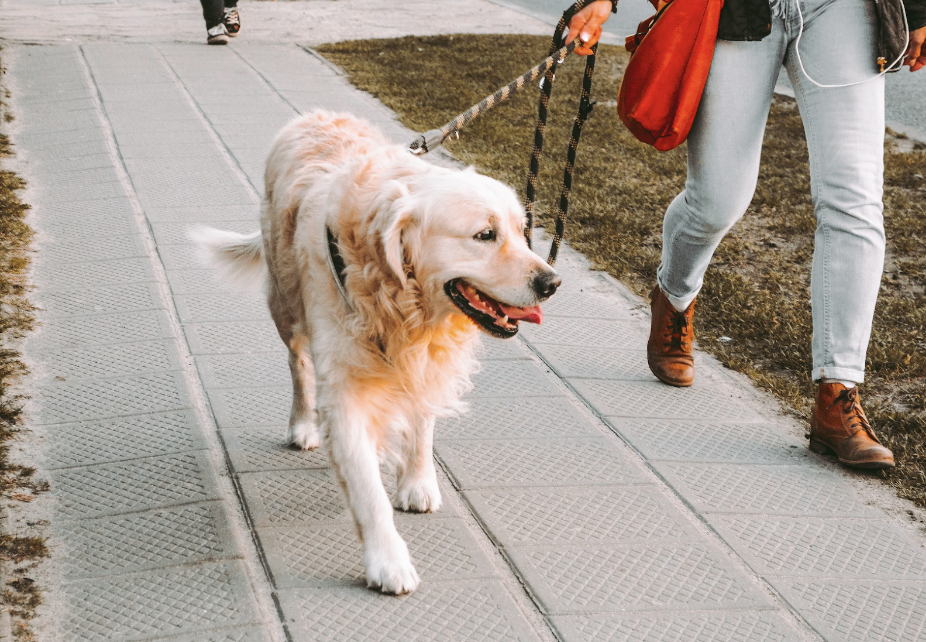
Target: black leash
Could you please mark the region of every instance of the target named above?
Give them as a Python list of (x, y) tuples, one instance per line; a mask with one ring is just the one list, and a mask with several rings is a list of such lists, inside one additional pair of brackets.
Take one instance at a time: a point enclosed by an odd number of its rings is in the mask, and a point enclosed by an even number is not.
[[(434, 150), (464, 126), (483, 113), (507, 99), (515, 92), (542, 74), (539, 113), (534, 138), (534, 148), (531, 155), (526, 190), (525, 207), (527, 223), (524, 233), (529, 247), (532, 247), (532, 233), (537, 180), (552, 87), (557, 67), (580, 43), (578, 38), (568, 45), (563, 44), (568, 23), (575, 14), (594, 0), (578, 0), (563, 13), (554, 33), (548, 57), (539, 64), (441, 127), (421, 134), (409, 146), (409, 150), (416, 154), (424, 154)], [(591, 49), (593, 53), (587, 56), (580, 102), (570, 138), (552, 244), (547, 262), (550, 266), (554, 265), (563, 236), (571, 191), (577, 150), (582, 128), (594, 105), (590, 100), (591, 85), (597, 50), (597, 42)], [(617, 0), (612, 0), (613, 7)]]
[[(555, 224), (552, 242), (547, 262), (550, 266), (554, 266), (563, 236), (571, 191), (576, 155), (582, 128), (594, 105), (590, 100), (591, 85), (597, 51), (597, 42), (591, 49), (593, 53), (587, 56), (579, 107), (575, 118), (567, 151), (567, 159), (564, 169), (563, 182)], [(537, 121), (534, 138), (534, 148), (531, 155), (526, 189), (525, 208), (527, 219), (525, 234), (529, 247), (532, 247), (532, 235), (537, 178), (543, 146), (548, 110), (556, 68), (555, 64), (547, 72), (542, 82)], [(587, 4), (589, 0), (579, 0), (564, 12), (555, 30), (551, 45), (551, 52), (563, 41), (567, 26), (572, 17)]]

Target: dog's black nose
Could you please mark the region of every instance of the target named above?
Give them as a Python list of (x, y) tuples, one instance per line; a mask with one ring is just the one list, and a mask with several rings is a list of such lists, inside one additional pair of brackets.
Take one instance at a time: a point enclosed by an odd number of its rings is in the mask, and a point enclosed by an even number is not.
[(554, 294), (562, 281), (561, 277), (555, 272), (538, 274), (534, 277), (532, 286), (539, 298), (544, 299), (548, 298)]

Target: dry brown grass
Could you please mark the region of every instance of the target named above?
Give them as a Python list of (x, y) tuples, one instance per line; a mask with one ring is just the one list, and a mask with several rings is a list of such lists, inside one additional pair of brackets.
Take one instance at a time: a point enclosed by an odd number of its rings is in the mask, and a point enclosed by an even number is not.
[[(38, 494), (47, 490), (47, 484), (35, 479), (34, 469), (14, 463), (10, 458), (10, 443), (18, 431), (23, 400), (12, 393), (11, 387), (15, 380), (27, 372), (18, 352), (11, 346), (33, 328), (33, 308), (26, 297), (29, 287), (26, 274), (29, 263), (27, 252), (33, 232), (24, 220), (29, 206), (21, 201), (19, 194), (26, 184), (15, 172), (0, 168), (0, 497), (0, 501), (30, 501)], [(34, 639), (28, 623), (35, 615), (35, 610), (42, 602), (41, 591), (29, 575), (38, 561), (48, 555), (44, 539), (0, 534), (0, 559), (13, 576), (4, 578), (7, 585), (0, 590), (0, 594), (13, 619), (13, 633), (19, 641)], [(14, 153), (7, 135), (0, 133), (0, 157), (9, 157)], [(11, 122), (13, 117), (4, 101), (0, 99), (1, 122)], [(9, 97), (5, 89), (0, 89), (4, 98)], [(3, 71), (0, 65), (0, 80)]]
[[(707, 274), (696, 317), (699, 344), (729, 366), (747, 374), (762, 387), (773, 392), (795, 413), (806, 418), (812, 405), (809, 280), (815, 222), (809, 191), (808, 157), (800, 117), (792, 99), (776, 98), (771, 110), (757, 192), (747, 214), (722, 243)], [(863, 388), (866, 409), (878, 432), (897, 455), (898, 469), (880, 475), (904, 497), (926, 507), (926, 290), (925, 146), (891, 138), (886, 156), (885, 214), (888, 240), (887, 262), (868, 359), (869, 378)], [(682, 190), (685, 177), (685, 148), (662, 154), (636, 141), (618, 121), (614, 100), (628, 55), (620, 48), (603, 46), (599, 53), (592, 99), (599, 101), (583, 133), (566, 236), (571, 245), (643, 296), (651, 289), (660, 257), (662, 216), (671, 199)], [(355, 85), (382, 100), (410, 128), (421, 132), (439, 126), (545, 56), (549, 40), (536, 36), (456, 36), (344, 42), (320, 47), (320, 52), (346, 71)], [(449, 148), (455, 156), (523, 191), (536, 113), (536, 91), (528, 90), (469, 125)], [(539, 203), (540, 222), (550, 222), (581, 79), (581, 59), (571, 58), (557, 76), (545, 151)]]

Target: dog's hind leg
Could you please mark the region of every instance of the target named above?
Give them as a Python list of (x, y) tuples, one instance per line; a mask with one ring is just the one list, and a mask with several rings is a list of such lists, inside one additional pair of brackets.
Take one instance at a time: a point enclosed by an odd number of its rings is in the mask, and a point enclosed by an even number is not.
[(288, 443), (303, 450), (313, 450), (321, 444), (319, 431), (317, 425), (315, 407), (315, 386), (314, 369), (307, 351), (308, 339), (302, 335), (294, 335), (289, 342), (289, 364), (292, 378), (293, 398), (287, 437)]
[(363, 558), (368, 585), (380, 588), (384, 593), (403, 594), (415, 591), (420, 581), (409, 556), (407, 545), (395, 529), (392, 506), (382, 483), (376, 444), (373, 435), (378, 434), (373, 425), (372, 409), (365, 401), (362, 394), (351, 395), (343, 393), (334, 399), (319, 398), (319, 416), (329, 455), (335, 473), (344, 491), (363, 546)]
[(268, 297), (268, 305), (279, 334), (288, 349), (293, 391), (293, 399), (287, 435), (287, 443), (303, 450), (312, 450), (318, 447), (321, 443), (315, 410), (315, 391), (314, 368), (307, 351), (309, 341), (286, 309), (283, 299), (272, 280)]
[(397, 464), (397, 480), (398, 490), (395, 501), (395, 507), (405, 511), (424, 512), (435, 512), (441, 507), (442, 500), (436, 477), (433, 455), (433, 435), (435, 420), (433, 416), (416, 418), (412, 423), (405, 439), (402, 456)]

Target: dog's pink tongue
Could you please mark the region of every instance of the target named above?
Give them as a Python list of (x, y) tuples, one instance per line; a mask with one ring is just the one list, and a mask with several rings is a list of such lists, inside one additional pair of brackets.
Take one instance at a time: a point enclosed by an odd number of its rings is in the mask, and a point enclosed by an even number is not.
[(530, 323), (541, 324), (543, 316), (542, 311), (539, 305), (522, 308), (500, 304), (501, 311), (508, 316), (509, 320), (525, 321)]

